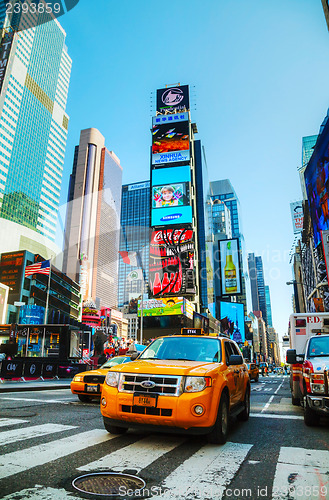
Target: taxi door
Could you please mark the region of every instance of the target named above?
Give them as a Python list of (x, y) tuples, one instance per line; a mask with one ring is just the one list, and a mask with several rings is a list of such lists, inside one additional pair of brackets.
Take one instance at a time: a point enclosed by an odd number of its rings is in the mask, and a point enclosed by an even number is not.
[[(248, 370), (245, 364), (240, 364), (242, 365), (236, 365), (235, 368), (238, 376), (237, 379), (237, 402), (241, 402), (243, 400), (244, 396), (245, 380), (248, 373)], [(234, 355), (238, 355), (242, 356), (242, 355), (237, 345), (233, 342), (231, 342), (231, 347)], [(249, 379), (249, 374), (248, 377)]]
[(233, 365), (229, 365), (229, 357), (234, 353), (232, 349), (232, 343), (228, 340), (224, 342), (225, 362), (227, 366), (227, 374), (228, 384), (230, 395), (230, 399), (231, 405), (235, 405), (238, 401), (239, 396), (238, 396), (237, 392), (239, 373), (239, 367)]

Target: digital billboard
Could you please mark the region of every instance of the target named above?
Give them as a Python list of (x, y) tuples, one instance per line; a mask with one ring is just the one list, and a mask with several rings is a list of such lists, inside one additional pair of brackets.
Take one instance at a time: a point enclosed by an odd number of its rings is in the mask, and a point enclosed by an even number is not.
[(22, 280), (23, 271), (24, 255), (24, 251), (18, 252), (5, 253), (1, 255), (0, 272), (0, 282), (8, 286), (9, 288), (9, 293), (11, 300), (19, 300), (19, 296)]
[(183, 85), (181, 86), (171, 87), (167, 88), (157, 89), (157, 103), (156, 108), (158, 112), (167, 112), (173, 113), (177, 111), (186, 110), (190, 110), (189, 95), (189, 85)]
[(241, 294), (242, 290), (241, 289), (240, 262), (240, 256), (238, 239), (232, 239), (228, 240), (220, 240), (219, 243), (220, 258), (221, 278), (221, 296), (230, 295), (236, 295)]
[(244, 306), (242, 303), (228, 302), (220, 301), (220, 320), (222, 333), (229, 335), (231, 339), (232, 339), (239, 344), (243, 344), (245, 341), (244, 313)]
[(304, 173), (305, 182), (311, 219), (313, 228), (315, 246), (319, 245), (321, 241), (321, 230), (329, 230), (329, 119), (315, 145), (314, 151)]
[(190, 158), (189, 126), (189, 121), (180, 121), (173, 123), (170, 122), (153, 125), (152, 134), (152, 165), (161, 165), (169, 163), (184, 162), (189, 162)]
[(294, 234), (298, 234), (302, 232), (303, 228), (303, 218), (304, 220), (302, 201), (298, 201), (300, 202), (296, 202), (290, 203), (291, 212), (293, 227)]
[[(192, 319), (194, 310), (194, 305), (186, 299), (182, 297), (173, 297), (171, 298), (151, 299), (143, 301), (143, 316), (151, 316), (174, 315), (184, 315)], [(141, 317), (141, 302), (139, 299), (138, 304), (138, 316)]]
[(151, 202), (151, 226), (162, 226), (180, 224), (192, 224), (192, 210), (190, 198), (190, 189), (191, 173), (189, 164), (185, 166), (166, 168), (153, 169), (151, 173), (152, 177)]
[(159, 229), (152, 232), (150, 244), (149, 273), (149, 284), (151, 296), (156, 297), (195, 294), (194, 255), (193, 229), (189, 228), (180, 228), (176, 229), (170, 228), (166, 229)]

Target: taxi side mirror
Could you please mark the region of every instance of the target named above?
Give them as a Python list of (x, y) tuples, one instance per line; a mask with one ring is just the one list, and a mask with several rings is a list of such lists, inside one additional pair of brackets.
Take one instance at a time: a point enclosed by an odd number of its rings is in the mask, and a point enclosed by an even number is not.
[(243, 364), (243, 359), (241, 355), (230, 355), (229, 360), (229, 365), (238, 365)]
[(140, 353), (139, 352), (135, 352), (130, 356), (130, 360), (132, 361), (136, 360)]

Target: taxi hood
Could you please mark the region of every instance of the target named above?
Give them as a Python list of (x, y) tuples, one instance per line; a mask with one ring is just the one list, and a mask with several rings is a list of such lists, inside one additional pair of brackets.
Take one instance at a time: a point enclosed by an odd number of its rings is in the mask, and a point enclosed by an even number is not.
[(168, 360), (167, 360), (137, 360), (122, 365), (118, 365), (110, 369), (111, 371), (135, 374), (160, 375), (174, 375), (181, 376), (186, 375), (203, 376), (208, 372), (221, 364), (218, 363), (199, 361)]

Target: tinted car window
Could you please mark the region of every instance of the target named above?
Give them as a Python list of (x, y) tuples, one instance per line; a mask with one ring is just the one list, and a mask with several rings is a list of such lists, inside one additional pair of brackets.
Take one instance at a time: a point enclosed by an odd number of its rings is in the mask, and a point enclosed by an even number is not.
[(230, 343), (232, 350), (233, 354), (236, 355), (241, 355), (241, 353), (236, 346), (236, 345), (231, 342)]
[(211, 362), (221, 362), (221, 352), (219, 339), (189, 337), (167, 337), (157, 339), (145, 349), (138, 359), (158, 359), (163, 360), (167, 359), (176, 360), (185, 360)]
[(230, 361), (229, 360), (229, 357), (233, 354), (231, 344), (230, 342), (226, 341), (225, 344), (225, 354), (226, 362)]

